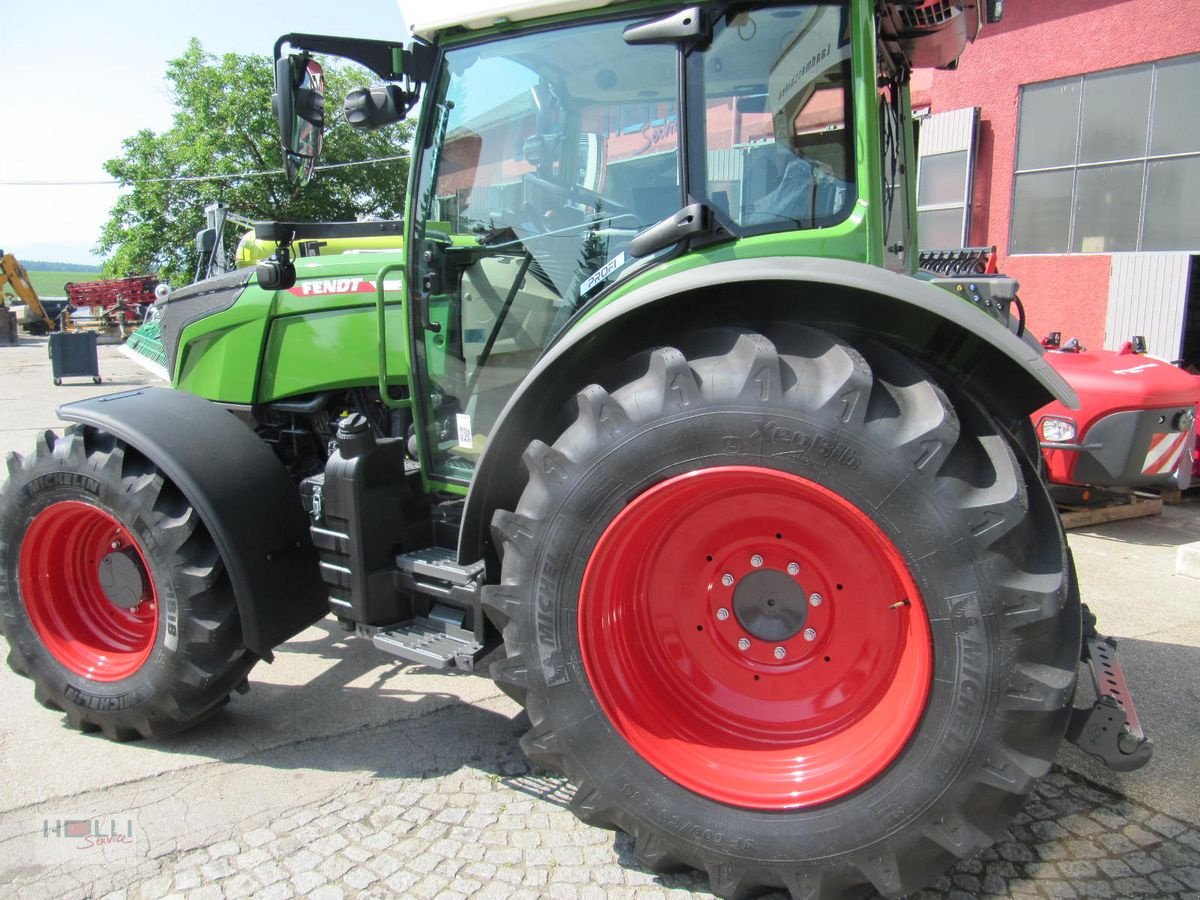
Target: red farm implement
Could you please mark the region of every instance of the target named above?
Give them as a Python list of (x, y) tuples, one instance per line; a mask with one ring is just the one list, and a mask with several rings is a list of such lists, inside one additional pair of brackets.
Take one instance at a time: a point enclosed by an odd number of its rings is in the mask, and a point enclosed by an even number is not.
[(126, 328), (133, 328), (143, 320), (146, 309), (155, 301), (155, 289), (160, 282), (156, 277), (148, 275), (138, 275), (122, 278), (70, 283), (65, 286), (70, 306), (77, 310), (90, 309), (93, 321), (98, 328), (114, 328), (123, 334)]

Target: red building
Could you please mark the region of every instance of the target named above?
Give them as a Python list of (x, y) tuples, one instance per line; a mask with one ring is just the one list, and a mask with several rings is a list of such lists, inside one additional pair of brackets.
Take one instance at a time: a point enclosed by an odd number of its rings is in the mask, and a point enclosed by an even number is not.
[(996, 245), (1001, 270), (1018, 278), (1034, 335), (1058, 329), (1088, 345), (1116, 348), (1133, 333), (1146, 335), (1151, 354), (1200, 364), (1200, 73), (1200, 30), (1196, 24), (1197, 3), (1157, 0), (1009, 0), (1002, 23), (990, 27), (964, 54), (957, 70), (934, 73), (930, 95), (930, 113), (921, 134), (920, 206), (923, 247)]

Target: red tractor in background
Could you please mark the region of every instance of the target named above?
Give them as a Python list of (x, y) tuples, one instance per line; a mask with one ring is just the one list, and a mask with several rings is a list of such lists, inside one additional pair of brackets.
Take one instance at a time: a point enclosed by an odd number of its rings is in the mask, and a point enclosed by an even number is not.
[[(1197, 419), (1197, 405), (1200, 401), (1200, 375), (1148, 354), (1144, 338), (1134, 335), (1119, 351), (1086, 349), (1076, 337), (1063, 342), (1060, 332), (1053, 332), (1041, 341), (1048, 362), (1077, 392), (1081, 407), (1074, 411), (1054, 401), (1032, 414), (1050, 484), (1071, 488), (1151, 488), (1185, 490), (1200, 476), (1200, 424)], [(995, 246), (921, 251), (920, 267), (930, 277), (978, 276), (982, 279), (998, 276)], [(1013, 298), (1018, 335), (1025, 331), (1025, 314), (1018, 298)], [(979, 302), (970, 284), (969, 298)]]
[(1200, 378), (1170, 363), (1146, 354), (1145, 339), (1135, 336), (1118, 351), (1086, 349), (1074, 338), (1063, 342), (1059, 331), (1043, 339), (1047, 361), (1076, 389), (1082, 407), (1074, 412), (1053, 401), (1033, 415), (1051, 483), (1072, 486), (1186, 489), (1200, 473), (1200, 460), (1197, 456), (1197, 404), (1200, 400)]

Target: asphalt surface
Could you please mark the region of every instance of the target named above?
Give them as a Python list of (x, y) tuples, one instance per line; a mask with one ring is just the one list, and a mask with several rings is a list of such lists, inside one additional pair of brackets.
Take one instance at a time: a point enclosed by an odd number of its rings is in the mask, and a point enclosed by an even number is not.
[[(164, 741), (117, 744), (67, 729), (61, 714), (35, 704), (29, 682), (3, 668), (0, 681), (0, 897), (269, 897), (312, 896), (517, 897), (706, 896), (706, 879), (696, 874), (659, 876), (637, 867), (627, 837), (583, 825), (565, 808), (571, 789), (556, 776), (529, 770), (516, 742), (524, 723), (519, 708), (483, 678), (434, 672), (394, 661), (325, 621), (301, 634), (250, 675), (251, 690), (194, 730)], [(1200, 502), (1168, 507), (1163, 515), (1071, 533), (1085, 600), (1099, 616), (1102, 631), (1117, 636), (1143, 723), (1156, 742), (1155, 759), (1141, 772), (1114, 774), (1067, 745), (1000, 844), (953, 869), (923, 897), (1200, 896), (1200, 581), (1174, 574), (1176, 547), (1200, 540)], [(28, 451), (38, 430), (59, 425), (54, 409), (63, 402), (155, 381), (114, 347), (101, 347), (102, 386), (81, 378), (52, 386), (44, 339), (24, 339), (19, 347), (0, 347), (0, 453)]]

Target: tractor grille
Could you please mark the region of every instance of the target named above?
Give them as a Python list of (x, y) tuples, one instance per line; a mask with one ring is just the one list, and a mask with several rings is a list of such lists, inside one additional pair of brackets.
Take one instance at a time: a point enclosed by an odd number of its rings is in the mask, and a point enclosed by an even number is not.
[(942, 24), (953, 17), (954, 9), (951, 0), (923, 0), (923, 2), (909, 6), (901, 6), (897, 8), (902, 26), (906, 30), (913, 30), (933, 28)]

